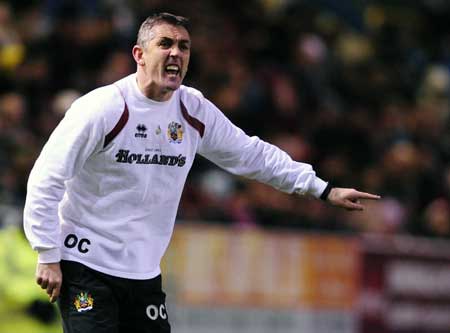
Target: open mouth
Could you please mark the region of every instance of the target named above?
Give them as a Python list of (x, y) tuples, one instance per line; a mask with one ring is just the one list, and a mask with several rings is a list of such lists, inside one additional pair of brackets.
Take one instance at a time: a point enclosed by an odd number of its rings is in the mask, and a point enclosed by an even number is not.
[(177, 65), (175, 65), (171, 64), (173, 65), (168, 65), (165, 67), (165, 71), (168, 75), (173, 76), (177, 76), (180, 72), (180, 67)]

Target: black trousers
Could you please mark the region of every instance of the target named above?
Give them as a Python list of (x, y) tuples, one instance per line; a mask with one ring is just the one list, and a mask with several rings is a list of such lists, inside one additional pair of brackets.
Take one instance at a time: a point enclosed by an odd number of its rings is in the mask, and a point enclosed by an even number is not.
[(146, 280), (136, 280), (120, 278), (101, 273), (79, 263), (71, 261), (61, 261), (61, 268), (63, 276), (63, 282), (58, 303), (62, 316), (64, 333), (85, 333), (89, 332), (102, 333), (170, 333), (171, 330), (165, 304), (165, 295), (162, 289), (160, 275), (152, 279)]

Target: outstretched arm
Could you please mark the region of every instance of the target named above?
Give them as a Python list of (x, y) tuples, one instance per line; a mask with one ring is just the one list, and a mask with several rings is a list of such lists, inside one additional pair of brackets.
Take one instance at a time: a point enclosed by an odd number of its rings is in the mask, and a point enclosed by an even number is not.
[(302, 195), (308, 195), (328, 201), (332, 205), (350, 210), (363, 210), (364, 206), (360, 203), (360, 199), (379, 199), (379, 196), (357, 191), (353, 189), (341, 188), (335, 188), (317, 176), (311, 165), (304, 163), (293, 161), (289, 155), (277, 147), (261, 140), (257, 137), (250, 137), (229, 121), (223, 113), (207, 99), (203, 99), (203, 107), (206, 111), (200, 115), (205, 124), (205, 131), (200, 144), (198, 152), (208, 159), (229, 172), (262, 182), (284, 192)]

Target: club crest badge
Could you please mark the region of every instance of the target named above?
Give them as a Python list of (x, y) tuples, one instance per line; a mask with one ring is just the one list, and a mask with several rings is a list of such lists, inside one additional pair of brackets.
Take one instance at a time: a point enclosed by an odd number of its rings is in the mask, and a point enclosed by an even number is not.
[(167, 134), (170, 143), (181, 143), (183, 139), (183, 128), (181, 124), (172, 121), (168, 126)]
[(92, 309), (94, 304), (94, 300), (91, 295), (86, 292), (82, 292), (77, 295), (76, 296), (74, 302), (75, 307), (78, 312), (83, 312), (88, 311)]

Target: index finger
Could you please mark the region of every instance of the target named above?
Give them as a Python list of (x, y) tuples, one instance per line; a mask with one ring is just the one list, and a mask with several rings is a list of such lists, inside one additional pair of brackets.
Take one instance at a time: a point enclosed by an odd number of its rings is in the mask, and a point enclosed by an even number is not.
[(53, 287), (52, 293), (50, 298), (50, 302), (53, 303), (56, 301), (59, 295), (60, 291), (60, 285), (57, 285), (54, 289)]
[(357, 197), (360, 199), (364, 199), (377, 200), (381, 198), (381, 196), (369, 193), (363, 192), (359, 192), (358, 190), (357, 195)]

